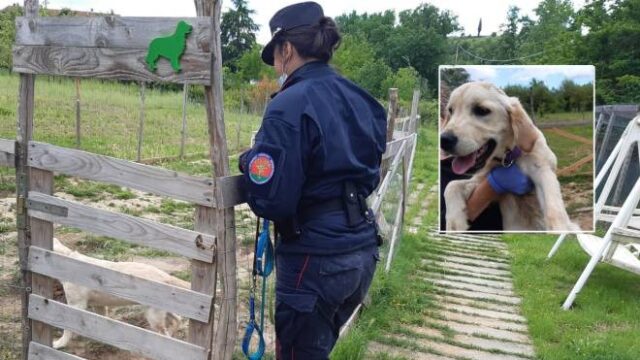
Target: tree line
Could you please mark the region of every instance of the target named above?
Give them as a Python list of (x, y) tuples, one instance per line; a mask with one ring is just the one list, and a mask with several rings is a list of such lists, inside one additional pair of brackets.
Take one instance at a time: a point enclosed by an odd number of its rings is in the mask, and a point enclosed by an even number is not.
[[(455, 14), (427, 3), (421, 4), (415, 8), (398, 12), (390, 11), (360, 14), (353, 12), (335, 17), (344, 36), (332, 63), (342, 74), (358, 83), (378, 98), (385, 98), (388, 87), (399, 87), (401, 100), (409, 101), (413, 87), (420, 87), (427, 96), (436, 97), (438, 64), (594, 64), (596, 68), (597, 104), (640, 103), (640, 0), (588, 0), (582, 8), (574, 9), (570, 0), (541, 0), (534, 11), (535, 18), (523, 15), (518, 7), (513, 6), (509, 8), (499, 33), (469, 35), (464, 33)], [(261, 46), (256, 43), (256, 33), (261, 26), (252, 20), (253, 12), (248, 6), (246, 0), (232, 0), (232, 5), (222, 16), (221, 33), (225, 87), (232, 98), (237, 93), (256, 92), (256, 84), (262, 93), (274, 90), (274, 71), (260, 61)], [(21, 7), (15, 4), (0, 11), (0, 67), (10, 68), (11, 47), (15, 34), (14, 19), (22, 13)], [(70, 12), (59, 12), (58, 17)]]

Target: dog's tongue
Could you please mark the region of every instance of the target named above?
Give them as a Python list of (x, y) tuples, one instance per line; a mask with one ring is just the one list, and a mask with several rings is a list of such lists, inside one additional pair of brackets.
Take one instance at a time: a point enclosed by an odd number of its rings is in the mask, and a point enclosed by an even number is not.
[(452, 169), (455, 174), (460, 175), (466, 173), (469, 169), (475, 165), (477, 151), (465, 156), (455, 157), (452, 163)]

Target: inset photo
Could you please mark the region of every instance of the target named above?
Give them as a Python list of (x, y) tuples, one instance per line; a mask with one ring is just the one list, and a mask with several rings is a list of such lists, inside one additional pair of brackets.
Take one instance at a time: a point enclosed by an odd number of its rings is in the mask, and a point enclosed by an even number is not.
[(564, 233), (593, 232), (595, 227), (593, 212), (594, 197), (594, 110), (595, 68), (590, 65), (467, 65), (463, 66), (439, 66), (439, 79), (440, 217), (440, 232), (541, 232)]

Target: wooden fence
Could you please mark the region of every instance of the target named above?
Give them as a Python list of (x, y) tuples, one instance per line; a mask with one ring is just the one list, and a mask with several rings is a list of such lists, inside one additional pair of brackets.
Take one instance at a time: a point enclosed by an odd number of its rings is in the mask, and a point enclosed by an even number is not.
[[(155, 359), (231, 359), (236, 337), (235, 239), (233, 223), (233, 206), (243, 201), (240, 178), (230, 176), (222, 110), (222, 85), (220, 55), (220, 1), (196, 0), (196, 18), (76, 17), (38, 18), (38, 0), (25, 0), (25, 17), (16, 19), (16, 39), (13, 51), (13, 70), (20, 74), (17, 141), (0, 139), (0, 165), (16, 168), (17, 194), (17, 223), (20, 265), (22, 276), (23, 359), (81, 359), (52, 348), (52, 327), (67, 329), (83, 336)], [(115, 158), (33, 141), (34, 85), (37, 74), (145, 81), (163, 81), (204, 85), (210, 141), (210, 155), (213, 166), (211, 178), (191, 176), (164, 169)], [(82, 261), (52, 251), (53, 223), (65, 225), (184, 256), (191, 259), (191, 289), (185, 289), (144, 279)], [(105, 183), (115, 184), (196, 204), (194, 231), (124, 214), (100, 209), (53, 196), (53, 172)], [(52, 300), (54, 278), (171, 312), (189, 318), (187, 341), (182, 341)], [(151, 39), (173, 33), (179, 20), (184, 20), (194, 26), (181, 61), (182, 71), (174, 72), (166, 61), (159, 61), (157, 71), (149, 71), (144, 60)], [(218, 277), (222, 286), (217, 330), (214, 335), (214, 307)]]
[[(67, 329), (83, 336), (154, 359), (231, 359), (236, 343), (236, 245), (233, 207), (245, 202), (241, 176), (229, 176), (229, 157), (223, 119), (220, 35), (220, 1), (196, 0), (197, 18), (127, 18), (110, 16), (93, 18), (37, 18), (38, 0), (25, 0), (25, 17), (17, 19), (16, 43), (13, 50), (14, 71), (20, 74), (17, 140), (0, 139), (0, 166), (15, 167), (17, 187), (17, 224), (20, 268), (22, 276), (23, 359), (82, 359), (76, 356), (52, 348), (52, 327)], [(34, 85), (37, 74), (144, 81), (165, 81), (204, 85), (212, 168), (212, 177), (199, 177), (108, 156), (33, 141)], [(54, 224), (60, 224), (191, 258), (191, 289), (185, 289), (144, 279), (53, 252)], [(54, 172), (99, 182), (118, 185), (188, 202), (196, 205), (194, 230), (185, 229), (130, 215), (96, 208), (54, 196)], [(190, 319), (186, 342), (53, 300), (53, 279), (76, 284), (135, 302), (171, 312)], [(397, 100), (389, 106), (390, 140), (384, 157), (385, 171), (380, 187), (372, 199), (373, 209), (379, 212), (394, 176), (401, 176), (401, 192), (392, 228), (386, 265), (389, 269), (402, 224), (406, 194), (416, 147), (417, 106), (419, 95), (416, 91), (410, 117), (397, 119)], [(156, 72), (150, 72), (144, 64), (147, 44), (154, 38), (171, 32), (179, 20), (186, 20), (194, 26), (193, 33), (188, 38), (181, 71), (175, 74), (166, 62), (160, 61)], [(216, 315), (214, 304), (220, 305)]]
[[(396, 98), (397, 100), (397, 89), (390, 89), (390, 104), (388, 114), (388, 124), (390, 141), (387, 142), (387, 147), (382, 159), (383, 163), (383, 177), (377, 190), (370, 196), (369, 200), (372, 209), (376, 215), (378, 223), (382, 225), (387, 223), (384, 217), (383, 206), (384, 201), (396, 208), (392, 224), (380, 227), (386, 228), (386, 242), (384, 254), (384, 271), (389, 272), (397, 248), (404, 222), (404, 218), (407, 202), (408, 190), (411, 178), (413, 161), (417, 147), (417, 126), (419, 122), (418, 107), (420, 96), (420, 90), (414, 90), (410, 116), (402, 118), (396, 118), (398, 113)], [(340, 336), (346, 334), (352, 326), (362, 308), (362, 304), (359, 304), (351, 316), (340, 330)], [(396, 202), (389, 201), (390, 186), (395, 176), (400, 178), (400, 190)]]

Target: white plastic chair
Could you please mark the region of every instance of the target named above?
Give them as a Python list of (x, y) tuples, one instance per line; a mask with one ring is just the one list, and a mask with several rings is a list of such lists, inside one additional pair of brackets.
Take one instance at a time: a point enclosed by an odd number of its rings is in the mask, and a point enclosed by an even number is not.
[[(621, 245), (636, 244), (640, 249), (640, 231), (631, 229), (628, 227), (640, 228), (640, 212), (636, 210), (640, 197), (640, 179), (637, 180), (628, 197), (620, 208), (604, 205), (610, 193), (628, 154), (633, 150), (633, 145), (637, 146), (640, 154), (640, 116), (636, 116), (628, 125), (603, 167), (597, 175), (594, 190), (606, 179), (604, 186), (596, 202), (594, 216), (596, 220), (611, 222), (610, 227), (603, 238), (588, 234), (577, 234), (578, 241), (583, 250), (592, 257), (580, 277), (563, 304), (565, 310), (569, 309), (599, 261), (606, 262), (623, 269), (640, 275), (640, 260), (634, 256), (628, 248)], [(553, 246), (547, 257), (549, 259), (555, 254), (567, 235), (563, 233)], [(612, 170), (607, 177), (610, 168)]]

